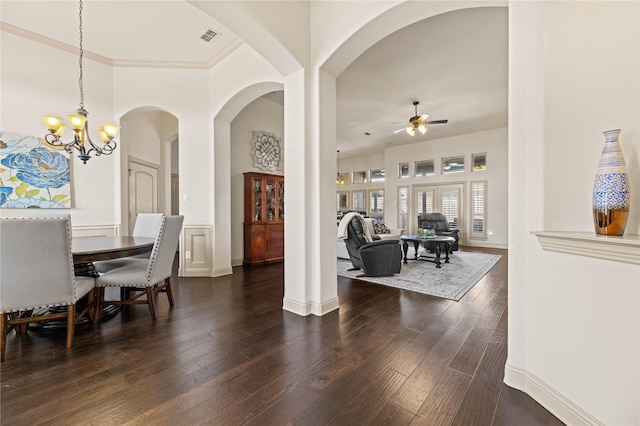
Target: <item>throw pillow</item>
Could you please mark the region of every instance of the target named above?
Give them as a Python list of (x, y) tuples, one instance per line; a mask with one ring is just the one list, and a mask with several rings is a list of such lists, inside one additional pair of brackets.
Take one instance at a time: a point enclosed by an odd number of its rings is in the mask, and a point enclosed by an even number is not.
[(384, 222), (384, 220), (380, 219), (372, 219), (372, 223), (374, 230), (375, 234), (389, 234), (391, 233), (389, 229)]

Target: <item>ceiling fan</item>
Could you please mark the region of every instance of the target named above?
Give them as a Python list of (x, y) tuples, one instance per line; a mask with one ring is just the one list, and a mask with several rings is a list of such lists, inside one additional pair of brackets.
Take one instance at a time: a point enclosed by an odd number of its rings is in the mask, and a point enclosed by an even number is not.
[[(417, 107), (420, 101), (414, 101), (413, 103), (415, 110), (415, 115), (409, 119), (409, 122), (407, 126), (397, 130), (392, 133), (397, 133), (402, 131), (406, 131), (409, 135), (414, 136), (417, 129), (421, 134), (426, 133), (427, 129), (426, 125), (433, 124), (443, 124), (448, 122), (448, 120), (437, 120), (427, 121), (429, 114), (423, 114), (418, 117), (417, 111)], [(395, 122), (391, 124), (399, 124), (404, 122)]]

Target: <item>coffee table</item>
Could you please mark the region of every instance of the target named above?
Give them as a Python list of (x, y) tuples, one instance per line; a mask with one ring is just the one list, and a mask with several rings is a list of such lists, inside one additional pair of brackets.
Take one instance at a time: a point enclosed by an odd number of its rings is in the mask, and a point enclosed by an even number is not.
[[(423, 237), (415, 235), (404, 235), (400, 237), (402, 241), (404, 256), (403, 262), (406, 264), (408, 260), (407, 255), (409, 242), (413, 243), (415, 252), (415, 256), (412, 260), (421, 260), (433, 262), (436, 264), (436, 268), (441, 268), (441, 255), (444, 249), (445, 259), (444, 263), (449, 263), (449, 254), (451, 250), (451, 246), (455, 241), (454, 237), (443, 236)], [(427, 250), (432, 250), (435, 255), (434, 257), (426, 256), (419, 256), (418, 251), (420, 244)]]

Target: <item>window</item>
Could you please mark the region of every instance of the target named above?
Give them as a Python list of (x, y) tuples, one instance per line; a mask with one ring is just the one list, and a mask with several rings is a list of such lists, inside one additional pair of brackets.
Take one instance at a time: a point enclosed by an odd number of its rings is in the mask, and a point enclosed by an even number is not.
[(373, 218), (380, 219), (384, 219), (384, 190), (369, 190), (369, 208), (370, 206), (369, 216)]
[(401, 178), (405, 178), (409, 177), (409, 163), (400, 163), (398, 166), (398, 176)]
[(373, 182), (384, 182), (385, 180), (385, 170), (383, 169), (374, 169), (370, 170), (370, 181)]
[(352, 194), (352, 210), (357, 211), (366, 211), (365, 200), (365, 192), (363, 191), (353, 191)]
[(434, 202), (435, 192), (433, 189), (425, 187), (425, 189), (416, 189), (415, 195), (416, 197), (416, 214), (425, 213), (434, 213)]
[(423, 161), (416, 161), (414, 165), (415, 176), (423, 176), (434, 175), (434, 160), (425, 160)]
[(476, 182), (471, 182), (471, 202), (472, 222), (470, 238), (475, 239), (486, 239), (487, 235), (486, 230), (486, 191), (487, 185), (486, 181), (480, 181)]
[(351, 182), (351, 178), (350, 173), (346, 172), (347, 173), (340, 173), (338, 174), (337, 183), (340, 184), (350, 184)]
[(409, 188), (405, 186), (398, 188), (398, 214), (397, 216), (398, 218), (397, 227), (407, 231), (408, 227), (407, 221), (408, 219), (408, 192)]
[(486, 170), (486, 153), (482, 153), (478, 154), (472, 154), (472, 165), (473, 163), (472, 171), (482, 171)]
[(352, 181), (354, 184), (359, 183), (363, 183), (367, 182), (367, 176), (366, 171), (354, 171), (353, 174), (353, 181)]
[(459, 190), (441, 190), (440, 193), (440, 211), (447, 219), (450, 225), (454, 227), (458, 227), (459, 201)]
[(337, 192), (337, 211), (340, 212), (345, 212), (349, 210), (349, 193), (347, 192)]
[(464, 172), (464, 156), (455, 156), (457, 157), (442, 158), (442, 173), (445, 174)]

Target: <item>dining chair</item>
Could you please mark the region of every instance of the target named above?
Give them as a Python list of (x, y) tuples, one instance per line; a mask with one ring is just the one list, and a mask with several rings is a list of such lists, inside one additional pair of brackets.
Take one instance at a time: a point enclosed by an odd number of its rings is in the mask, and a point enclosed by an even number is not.
[[(170, 306), (175, 306), (171, 289), (171, 277), (175, 255), (184, 218), (181, 214), (180, 216), (164, 216), (149, 259), (133, 259), (127, 265), (104, 272), (96, 280), (96, 314), (93, 321), (99, 323), (103, 305), (120, 305), (147, 304), (152, 318), (157, 320), (157, 313), (155, 305), (155, 299), (158, 292), (166, 291)], [(118, 287), (123, 288), (127, 291), (120, 293), (128, 296), (124, 300), (105, 300), (105, 287)], [(139, 299), (145, 295), (147, 299)]]
[[(158, 234), (164, 215), (161, 213), (139, 213), (136, 218), (136, 220), (132, 234), (133, 237), (143, 237), (156, 238)], [(131, 263), (131, 259), (141, 258), (144, 259), (149, 259), (150, 253), (141, 254), (129, 257), (94, 262), (94, 268), (99, 274), (116, 268), (125, 266)]]
[[(16, 333), (26, 333), (29, 323), (67, 318), (66, 348), (72, 348), (76, 321), (93, 308), (95, 281), (93, 277), (75, 276), (71, 244), (70, 215), (58, 215), (54, 217), (42, 218), (32, 218), (0, 219), (0, 309), (1, 361), (4, 361), (7, 337), (12, 329), (16, 329)], [(88, 302), (80, 313), (76, 312), (76, 302), (87, 294)]]

